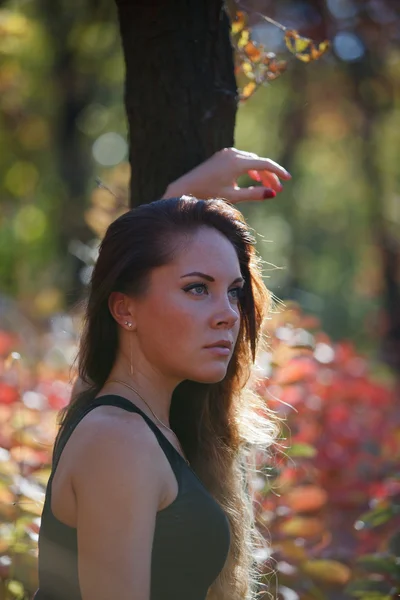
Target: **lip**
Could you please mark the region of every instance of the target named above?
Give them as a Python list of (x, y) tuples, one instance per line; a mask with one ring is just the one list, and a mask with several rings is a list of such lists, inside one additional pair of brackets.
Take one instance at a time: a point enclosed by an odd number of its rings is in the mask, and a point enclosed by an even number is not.
[(219, 340), (213, 344), (205, 347), (205, 348), (217, 356), (228, 356), (230, 355), (232, 350), (233, 344), (230, 340)]
[(227, 347), (217, 346), (210, 346), (204, 348), (208, 350), (218, 356), (228, 356), (231, 354), (231, 350)]
[(221, 348), (226, 349), (230, 351), (231, 350), (233, 345), (231, 341), (229, 340), (220, 340), (212, 344), (205, 347), (208, 348)]

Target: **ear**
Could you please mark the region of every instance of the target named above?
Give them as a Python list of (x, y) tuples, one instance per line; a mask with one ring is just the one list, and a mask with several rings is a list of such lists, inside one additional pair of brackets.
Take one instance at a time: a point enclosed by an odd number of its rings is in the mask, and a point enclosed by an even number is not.
[[(132, 298), (121, 292), (112, 292), (109, 297), (108, 302), (108, 306), (111, 314), (116, 322), (122, 327), (127, 330), (132, 331), (136, 329), (135, 304), (134, 300)], [(127, 325), (127, 323), (132, 325)]]

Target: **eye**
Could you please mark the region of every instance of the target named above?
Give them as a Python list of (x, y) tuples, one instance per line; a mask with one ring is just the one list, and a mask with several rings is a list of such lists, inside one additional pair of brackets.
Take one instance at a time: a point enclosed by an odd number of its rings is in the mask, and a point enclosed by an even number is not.
[(228, 292), (234, 294), (233, 298), (238, 301), (242, 299), (244, 295), (244, 291), (243, 287), (237, 287), (232, 289)]
[(185, 288), (184, 289), (185, 292), (190, 292), (195, 296), (199, 296), (203, 294), (195, 293), (194, 294), (193, 290), (206, 290), (208, 289), (206, 285), (207, 284), (199, 283), (201, 284), (198, 283), (194, 284)]

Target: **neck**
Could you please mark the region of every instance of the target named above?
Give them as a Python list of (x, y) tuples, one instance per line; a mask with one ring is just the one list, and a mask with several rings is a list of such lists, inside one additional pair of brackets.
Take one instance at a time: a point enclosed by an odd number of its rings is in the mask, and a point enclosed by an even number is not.
[[(166, 386), (154, 380), (150, 380), (139, 373), (133, 373), (132, 375), (113, 369), (110, 374), (105, 385), (107, 393), (114, 393), (125, 397), (136, 405), (152, 418), (150, 407), (154, 413), (163, 423), (169, 427), (169, 417), (172, 395), (172, 391), (166, 390)], [(137, 390), (138, 394), (124, 385), (115, 381), (119, 380)], [(144, 402), (140, 396), (146, 401)]]

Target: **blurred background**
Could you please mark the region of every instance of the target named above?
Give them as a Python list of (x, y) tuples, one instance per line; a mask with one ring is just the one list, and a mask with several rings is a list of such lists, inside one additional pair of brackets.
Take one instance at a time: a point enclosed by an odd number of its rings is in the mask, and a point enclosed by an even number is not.
[[(399, 81), (400, 75), (400, 19), (398, 2), (386, 0), (343, 0), (276, 2), (261, 1), (244, 3), (250, 15), (253, 39), (271, 51), (288, 58), (281, 30), (259, 17), (260, 12), (316, 40), (330, 39), (333, 48), (318, 61), (307, 65), (289, 56), (287, 72), (249, 98), (239, 109), (236, 133), (236, 147), (264, 154), (284, 164), (294, 177), (277, 200), (263, 205), (242, 205), (243, 211), (262, 238), (258, 250), (272, 267), (267, 274), (269, 288), (281, 299), (291, 298), (322, 319), (323, 326), (334, 338), (349, 337), (368, 352), (375, 352), (393, 324), (394, 300), (399, 298), (399, 241), (400, 215), (398, 166), (400, 147)], [(93, 250), (108, 218), (100, 209), (113, 200), (111, 194), (96, 194), (96, 177), (120, 194), (128, 180), (126, 124), (123, 103), (124, 66), (114, 5), (81, 2), (72, 4), (38, 1), (1, 2), (0, 30), (0, 288), (2, 296), (16, 302), (23, 314), (36, 323), (44, 322), (52, 313), (67, 310), (79, 299), (89, 276)], [(397, 308), (397, 339), (400, 326)]]
[[(287, 61), (286, 71), (240, 104), (236, 129), (236, 147), (270, 157), (288, 169), (293, 177), (274, 201), (239, 205), (257, 235), (257, 247), (265, 262), (266, 285), (287, 308), (269, 322), (271, 353), (264, 355), (258, 367), (264, 378), (259, 389), (270, 405), (288, 420), (293, 449), (273, 474), (283, 496), (271, 495), (264, 481), (255, 480), (266, 537), (272, 535), (281, 583), (278, 593), (287, 600), (347, 597), (342, 587), (353, 577), (356, 561), (365, 553), (377, 555), (365, 561), (375, 583), (356, 588), (355, 597), (373, 600), (395, 598), (400, 590), (398, 567), (400, 540), (387, 537), (399, 529), (400, 495), (400, 435), (399, 402), (400, 340), (400, 5), (398, 0), (250, 0), (235, 7), (248, 13), (253, 41)], [(35, 587), (35, 547), (44, 488), (48, 475), (48, 453), (55, 432), (55, 412), (69, 400), (71, 371), (79, 332), (81, 306), (102, 235), (115, 216), (127, 208), (129, 175), (127, 125), (123, 101), (124, 65), (116, 13), (112, 2), (29, 0), (0, 1), (0, 357), (0, 518), (0, 540), (0, 581), (6, 581), (9, 598), (28, 598)], [(331, 49), (308, 65), (289, 53), (281, 30), (271, 19), (318, 42), (330, 39)], [(274, 401), (278, 396), (296, 410), (292, 413)]]

